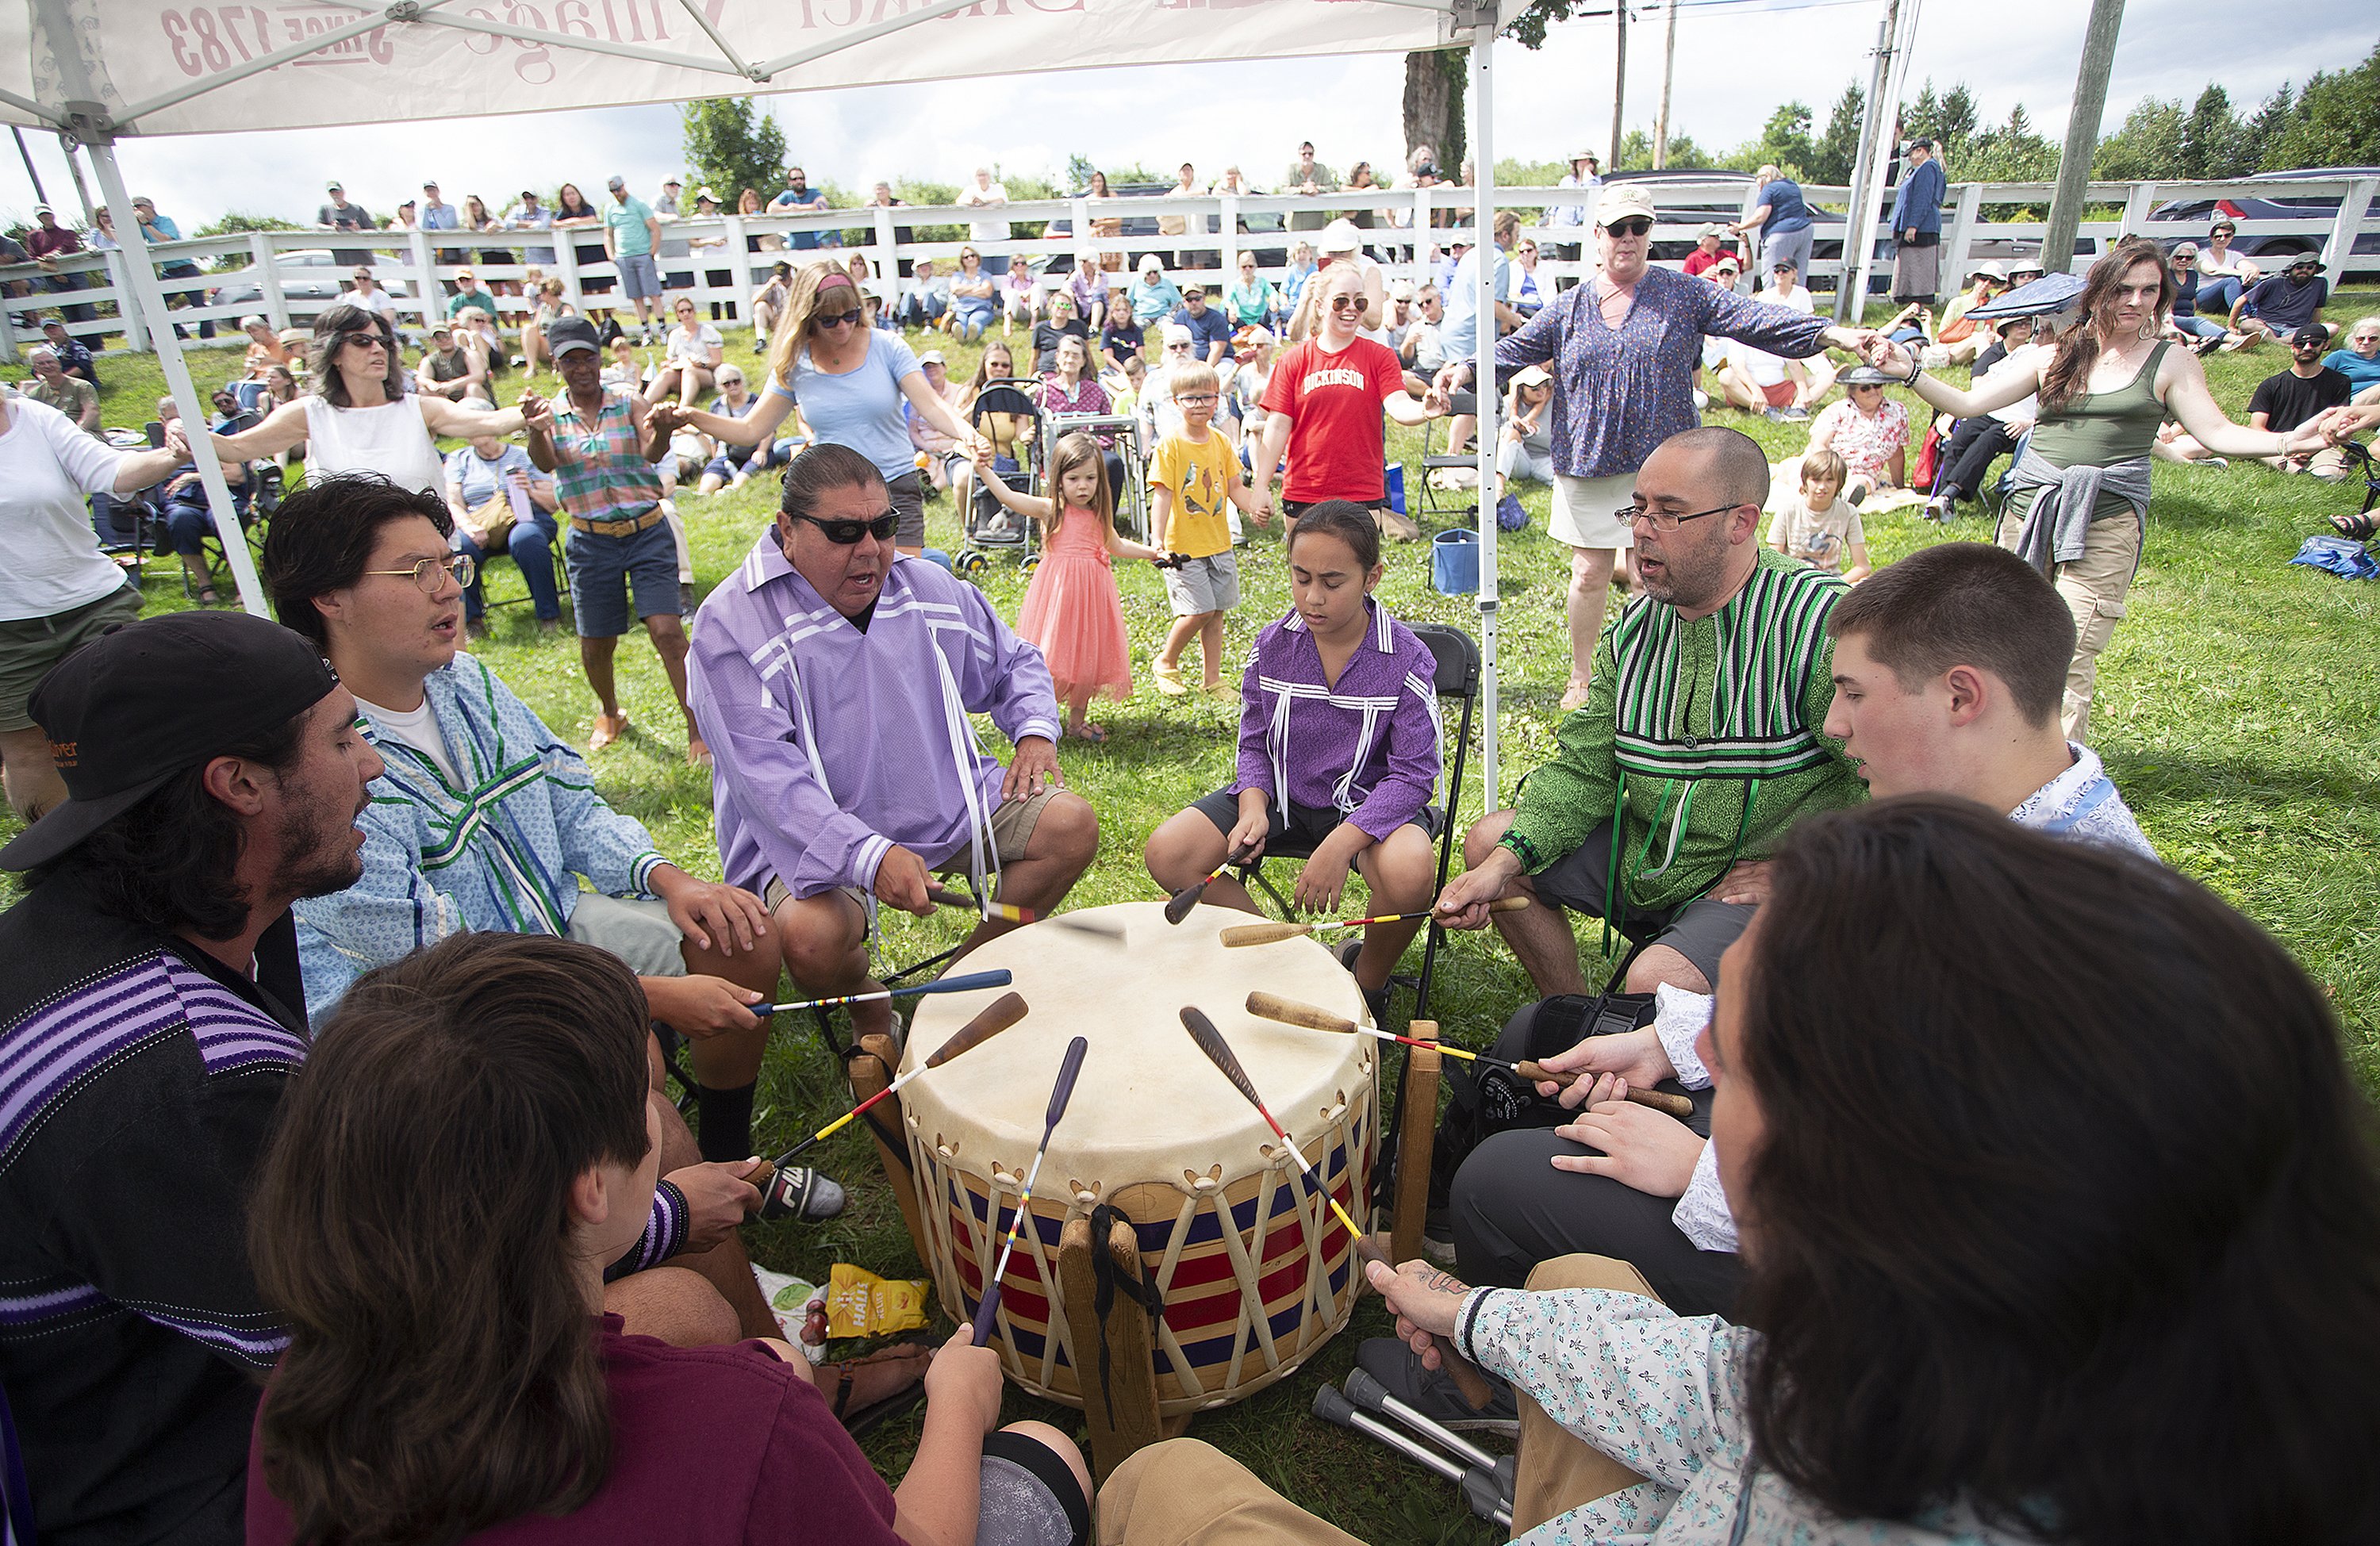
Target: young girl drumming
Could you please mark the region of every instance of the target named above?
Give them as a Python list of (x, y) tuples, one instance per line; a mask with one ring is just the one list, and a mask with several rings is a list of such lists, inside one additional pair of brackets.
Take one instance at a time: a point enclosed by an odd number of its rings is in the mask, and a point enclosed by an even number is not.
[[(1378, 526), (1368, 512), (1352, 501), (1331, 499), (1305, 511), (1287, 547), (1294, 610), (1261, 632), (1245, 676), (1236, 778), (1162, 824), (1147, 843), (1146, 863), (1156, 883), (1172, 892), (1200, 879), (1235, 851), (1256, 854), (1288, 837), (1314, 846), (1291, 895), (1300, 910), (1326, 913), (1339, 909), (1351, 867), (1366, 881), (1369, 913), (1416, 912), (1430, 906), (1434, 882), (1433, 843), (1442, 814), (1429, 804), (1441, 767), (1432, 653), (1372, 597), (1382, 576)], [(1353, 972), (1378, 1017), (1395, 962), (1422, 924), (1416, 922), (1367, 926)], [(1204, 897), (1221, 905), (1257, 911), (1240, 882), (1227, 875), (1210, 883)]]
[(978, 479), (1005, 507), (1041, 525), (1044, 555), (1029, 585), (1017, 622), (1017, 634), (1043, 651), (1057, 694), (1067, 707), (1064, 734), (1095, 743), (1106, 740), (1105, 731), (1086, 721), (1088, 703), (1101, 693), (1119, 701), (1129, 698), (1133, 686), (1128, 645), (1112, 564), (1116, 558), (1162, 561), (1160, 550), (1122, 537), (1113, 525), (1113, 498), (1102, 451), (1094, 436), (1076, 431), (1061, 438), (1055, 449), (1047, 498), (1018, 493), (980, 460), (976, 464)]

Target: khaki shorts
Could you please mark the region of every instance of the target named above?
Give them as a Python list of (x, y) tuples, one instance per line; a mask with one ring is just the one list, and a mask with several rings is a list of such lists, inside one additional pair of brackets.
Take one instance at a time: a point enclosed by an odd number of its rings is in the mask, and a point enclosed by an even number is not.
[[(1024, 860), (1034, 830), (1044, 809), (1062, 791), (1047, 787), (1023, 801), (1002, 802), (990, 816), (990, 828), (994, 855), (1002, 865)], [(764, 905), (772, 912), (792, 895), (781, 880), (771, 876), (763, 892)], [(965, 872), (968, 852), (964, 848), (935, 873), (946, 875)], [(856, 886), (834, 888), (865, 909), (868, 893)]]
[(1621, 550), (1633, 547), (1633, 526), (1618, 519), (1613, 513), (1633, 501), (1635, 475), (1632, 473), (1596, 477), (1578, 477), (1557, 474), (1548, 531), (1556, 539), (1572, 548)]
[(567, 933), (569, 939), (599, 948), (619, 959), (639, 976), (683, 976), (687, 972), (682, 950), (684, 935), (659, 900), (617, 898), (600, 893), (582, 893), (576, 900)]
[(0, 733), (33, 728), (29, 700), (49, 670), (73, 650), (114, 626), (139, 619), (142, 595), (129, 584), (94, 601), (51, 616), (0, 622)]

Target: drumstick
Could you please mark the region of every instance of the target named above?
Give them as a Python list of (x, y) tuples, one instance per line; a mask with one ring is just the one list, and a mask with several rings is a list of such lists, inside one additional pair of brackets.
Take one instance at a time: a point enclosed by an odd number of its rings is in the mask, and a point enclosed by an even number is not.
[(778, 1157), (773, 1164), (781, 1168), (805, 1151), (826, 1139), (928, 1069), (935, 1069), (1021, 1021), (1029, 1009), (1021, 995), (1013, 991), (1003, 995), (972, 1019), (924, 1061)]
[(1065, 1110), (1087, 1048), (1087, 1038), (1078, 1035), (1072, 1040), (1064, 1055), (1045, 1116), (1045, 1128), (1030, 1166), (993, 1273), (972, 1324), (972, 1342), (977, 1347), (987, 1346), (1001, 1298), (1001, 1286), (1019, 1234), (1028, 1214), (1033, 1187), (1055, 1129)]
[(978, 902), (962, 893), (931, 884), (928, 888), (929, 900), (940, 905), (978, 912), (981, 918), (1026, 924), (1044, 920), (1077, 931), (1121, 942), (1124, 936), (1123, 925), (1109, 921), (1082, 918), (1065, 914), (1044, 916), (1028, 908), (995, 901)]
[(1232, 851), (1225, 859), (1201, 879), (1175, 893), (1164, 907), (1164, 918), (1169, 924), (1179, 925), (1197, 903), (1205, 888), (1234, 864), (1245, 862), (1245, 848)]
[[(1227, 927), (1218, 936), (1226, 948), (1240, 948), (1305, 936), (1319, 929), (1344, 929), (1376, 924), (1427, 920), (1434, 915), (1431, 909), (1406, 912), (1308, 923), (1273, 922)], [(1501, 898), (1488, 904), (1490, 913), (1518, 911), (1530, 905), (1526, 897)]]
[[(1415, 1046), (1428, 1046), (1459, 1059), (1510, 1069), (1524, 1080), (1550, 1081), (1566, 1088), (1579, 1080), (1579, 1073), (1548, 1069), (1534, 1060), (1511, 1061), (1443, 1043), (1392, 1033), (1331, 1013), (1315, 1006), (1258, 991), (1250, 993), (1245, 1002), (1246, 1011), (1257, 1017), (1307, 1029), (1341, 1033), (1357, 1033)], [(1682, 1119), (1691, 1117), (1694, 1108), (1691, 1099), (1654, 1090), (1630, 1087), (1625, 1099)]]
[(1360, 1227), (1323, 1185), (1303, 1154), (1265, 1105), (1241, 1064), (1209, 1018), (1194, 1007), (1184, 1007), (1179, 1014), (1192, 1039), (1257, 1110), (1275, 1133), (1305, 1176), (1310, 1189), (1325, 1202), (1349, 1234), (1360, 1259), (1385, 1260)]
[(1009, 985), (1014, 977), (1008, 968), (944, 977), (918, 984), (875, 990), (871, 992), (754, 1007), (753, 1012), (762, 1017), (813, 1008), (825, 1008), (886, 999), (895, 996), (966, 991)]

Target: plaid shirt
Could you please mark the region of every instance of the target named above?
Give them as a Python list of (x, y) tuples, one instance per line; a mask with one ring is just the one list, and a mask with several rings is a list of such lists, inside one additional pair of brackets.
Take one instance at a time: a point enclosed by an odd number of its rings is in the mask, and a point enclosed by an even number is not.
[(582, 418), (575, 403), (566, 394), (554, 402), (555, 422), (552, 437), (556, 452), (556, 482), (563, 509), (572, 519), (608, 521), (637, 517), (658, 503), (662, 490), (658, 470), (645, 458), (630, 405), (632, 393), (622, 388), (605, 388), (601, 410), (591, 427)]

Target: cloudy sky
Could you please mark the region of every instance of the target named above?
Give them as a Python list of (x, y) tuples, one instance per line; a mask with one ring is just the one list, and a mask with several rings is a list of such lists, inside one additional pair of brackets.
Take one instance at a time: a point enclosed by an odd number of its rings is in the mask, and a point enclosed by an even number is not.
[[(812, 180), (863, 189), (876, 176), (907, 175), (957, 182), (979, 160), (1021, 172), (1062, 173), (1072, 151), (1161, 167), (1189, 157), (1205, 177), (1237, 161), (1260, 187), (1275, 182), (1305, 136), (1328, 163), (1401, 161), (1401, 55), (1354, 55), (1274, 64), (1144, 67), (764, 97)], [(593, 189), (616, 170), (646, 192), (683, 165), (674, 108), (650, 107), (393, 126), (126, 141), (119, 152), (128, 179), (190, 231), (229, 209), (306, 219), (332, 175), (369, 209), (382, 213), (433, 176), (452, 201), (477, 191), (500, 209), (513, 191), (574, 178)], [(1778, 103), (1797, 96), (1822, 115), (1848, 79), (1866, 77), (1883, 0), (1687, 0), (1679, 17), (1673, 126), (1706, 146), (1729, 147), (1755, 135)], [(2358, 63), (2376, 42), (2369, 11), (2333, 0), (2259, 0), (2252, 25), (2223, 0), (2131, 0), (2126, 10), (2106, 122), (2109, 132), (2143, 96), (2192, 98), (2217, 73), (2237, 104), (2252, 104), (2281, 83)], [(1999, 120), (2019, 101), (2052, 139), (2062, 131), (2087, 8), (2082, 0), (1995, 0), (1987, 6), (1935, 0), (1921, 10), (1910, 80), (1967, 81), (1986, 120)], [(1609, 140), (1613, 66), (1612, 22), (1607, 17), (1559, 25), (1537, 53), (1506, 41), (1497, 48), (1498, 154), (1548, 159)], [(1646, 4), (1632, 23), (1626, 122), (1649, 127), (1658, 101), (1661, 32), (1658, 6)], [(49, 197), (67, 206), (74, 199), (54, 136), (25, 135)], [(27, 213), (35, 199), (21, 163), (0, 152), (0, 213)]]

